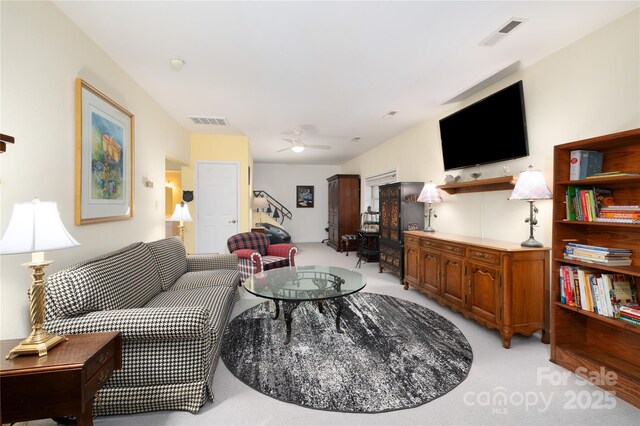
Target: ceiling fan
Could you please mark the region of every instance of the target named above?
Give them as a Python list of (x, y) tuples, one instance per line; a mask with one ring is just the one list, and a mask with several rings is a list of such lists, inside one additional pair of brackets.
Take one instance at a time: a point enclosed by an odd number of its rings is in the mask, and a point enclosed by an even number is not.
[(293, 138), (281, 138), (291, 144), (291, 146), (277, 151), (278, 152), (282, 152), (288, 150), (298, 153), (303, 152), (307, 148), (311, 149), (315, 149), (328, 150), (332, 148), (330, 145), (306, 144), (301, 140), (302, 131), (296, 130), (293, 135)]

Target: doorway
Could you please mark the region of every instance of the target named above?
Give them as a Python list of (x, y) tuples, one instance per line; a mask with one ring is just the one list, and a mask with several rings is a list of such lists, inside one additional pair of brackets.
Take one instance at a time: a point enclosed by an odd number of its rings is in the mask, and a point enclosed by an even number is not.
[(195, 181), (196, 189), (196, 253), (204, 254), (209, 253), (227, 253), (226, 240), (239, 232), (239, 162), (221, 162), (197, 161)]

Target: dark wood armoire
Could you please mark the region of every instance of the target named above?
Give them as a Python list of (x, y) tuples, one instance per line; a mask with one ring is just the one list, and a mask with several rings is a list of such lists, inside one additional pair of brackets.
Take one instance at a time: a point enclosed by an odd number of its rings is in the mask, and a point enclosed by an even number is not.
[[(349, 234), (356, 235), (360, 225), (360, 179), (359, 175), (352, 175), (338, 174), (328, 178), (328, 240), (327, 244), (338, 251), (340, 247), (341, 236)], [(353, 249), (358, 248), (354, 246)]]
[(379, 269), (381, 273), (385, 271), (391, 272), (399, 277), (401, 284), (404, 276), (404, 249), (403, 232), (409, 230), (422, 230), (424, 226), (424, 203), (416, 201), (424, 185), (422, 182), (398, 182), (379, 186), (380, 233), (379, 250)]

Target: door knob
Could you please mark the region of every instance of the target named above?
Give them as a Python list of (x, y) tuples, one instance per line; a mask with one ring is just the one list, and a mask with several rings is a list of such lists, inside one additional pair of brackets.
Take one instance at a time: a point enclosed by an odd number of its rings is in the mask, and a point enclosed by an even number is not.
[(236, 220), (232, 220), (227, 223), (236, 223)]

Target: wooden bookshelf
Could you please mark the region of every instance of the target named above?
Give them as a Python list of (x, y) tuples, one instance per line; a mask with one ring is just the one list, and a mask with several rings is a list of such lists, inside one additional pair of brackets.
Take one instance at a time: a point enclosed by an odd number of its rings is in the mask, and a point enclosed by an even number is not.
[[(631, 173), (640, 173), (640, 128), (627, 131), (554, 146), (554, 180), (552, 264), (551, 325), (551, 361), (583, 376), (591, 374), (601, 377), (603, 368), (605, 372), (615, 374), (615, 380), (597, 384), (639, 408), (640, 406), (640, 367), (637, 360), (640, 356), (640, 327), (622, 320), (603, 316), (575, 307), (560, 303), (560, 285), (559, 270), (562, 265), (582, 266), (604, 273), (622, 273), (636, 277), (636, 282), (640, 282), (640, 224), (626, 224), (572, 221), (566, 220), (566, 207), (565, 194), (568, 186), (594, 187), (611, 189), (616, 203), (640, 205), (640, 176), (615, 176), (569, 181), (570, 151), (579, 149), (603, 152), (603, 172), (622, 170)], [(591, 245), (632, 249), (632, 266), (609, 266), (564, 259), (562, 254), (568, 241)]]
[(513, 190), (517, 176), (504, 176), (502, 177), (469, 181), (465, 182), (449, 183), (450, 184), (439, 185), (438, 188), (441, 189), (450, 194), (482, 192), (504, 190)]

